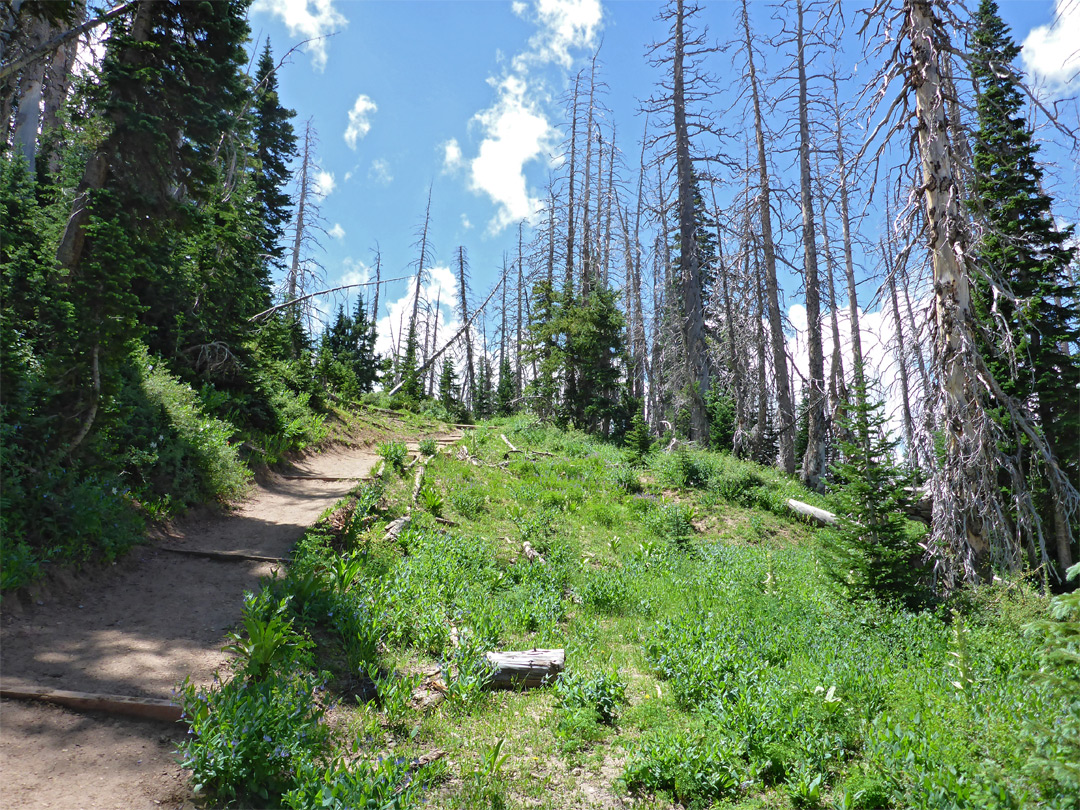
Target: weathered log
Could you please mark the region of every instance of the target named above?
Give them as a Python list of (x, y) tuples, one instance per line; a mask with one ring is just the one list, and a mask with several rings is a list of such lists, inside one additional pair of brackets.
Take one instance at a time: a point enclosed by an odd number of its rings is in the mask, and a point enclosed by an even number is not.
[(792, 510), (801, 515), (812, 519), (816, 521), (821, 525), (833, 525), (836, 521), (836, 515), (827, 511), (793, 499), (788, 499), (787, 504)]
[(69, 708), (82, 711), (95, 711), (169, 722), (177, 722), (181, 720), (182, 711), (178, 705), (167, 700), (80, 692), (34, 687), (0, 686), (0, 697), (13, 699), (34, 700), (62, 705)]
[(505, 444), (510, 448), (510, 452), (520, 452), (506, 437), (504, 434), (500, 434), (500, 437)]
[(411, 500), (414, 504), (417, 502), (423, 483), (426, 467), (423, 463), (417, 469), (415, 477)]
[(565, 667), (565, 649), (535, 649), (528, 651), (487, 652), (485, 657), (496, 669), (488, 684), (490, 688), (507, 689), (518, 689), (539, 687), (555, 680)]
[(407, 514), (388, 523), (383, 539), (384, 542), (396, 540), (402, 531), (407, 528), (411, 520), (411, 515)]
[(201, 550), (162, 546), (157, 546), (159, 550), (177, 554), (200, 557), (213, 560), (232, 562), (244, 562), (248, 561), (286, 564), (290, 561), (286, 558), (265, 556), (235, 552), (226, 552), (207, 550)]

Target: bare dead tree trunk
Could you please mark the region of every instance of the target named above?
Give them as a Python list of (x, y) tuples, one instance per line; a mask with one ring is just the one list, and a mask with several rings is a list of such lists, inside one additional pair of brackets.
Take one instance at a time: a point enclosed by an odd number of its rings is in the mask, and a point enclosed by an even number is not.
[(424, 221), (422, 226), (419, 245), (420, 251), (418, 262), (413, 304), (409, 327), (409, 335), (415, 335), (415, 331), (425, 267), (428, 261), (428, 234), (430, 223), (430, 210), (432, 191), (432, 184), (429, 184), (429, 191), (426, 204)]
[(804, 12), (802, 0), (796, 0), (797, 28), (796, 36), (798, 83), (800, 194), (808, 339), (808, 445), (802, 461), (802, 481), (810, 489), (823, 490), (826, 461), (826, 442), (824, 366), (821, 328), (820, 295), (816, 242), (814, 233), (815, 221), (811, 186), (810, 137), (808, 118), (808, 91), (805, 62)]
[(838, 84), (835, 73), (831, 76), (833, 88), (833, 103), (835, 121), (837, 173), (840, 202), (840, 211), (845, 269), (845, 276), (847, 287), (853, 363), (853, 376), (857, 401), (862, 405), (865, 389), (865, 376), (861, 339), (861, 332), (854, 264), (853, 242), (851, 230), (848, 185), (848, 168), (846, 160), (843, 133), (844, 132), (838, 93)]
[(518, 233), (518, 250), (517, 263), (518, 267), (517, 288), (517, 308), (515, 354), (515, 397), (520, 400), (523, 386), (521, 357), (523, 337), (522, 331), (523, 315), (522, 301), (525, 291), (523, 264), (523, 253), (522, 238), (523, 224), (519, 222)]
[(890, 261), (891, 245), (882, 240), (880, 247), (884, 261), (897, 344), (897, 357), (901, 388), (902, 419), (905, 445), (909, 466), (915, 469), (919, 467), (913, 420), (910, 405), (911, 400), (908, 373), (904, 329), (899, 307), (895, 268)]
[(575, 186), (576, 172), (578, 112), (580, 77), (580, 72), (575, 78), (570, 126), (571, 132), (568, 180), (567, 223), (565, 269), (565, 289), (568, 296), (574, 292), (574, 276), (573, 272), (575, 229)]
[(769, 317), (774, 373), (777, 388), (779, 432), (779, 457), (782, 468), (789, 474), (794, 474), (796, 467), (794, 452), (795, 417), (788, 372), (776, 270), (776, 260), (771, 215), (771, 196), (759, 91), (753, 56), (753, 47), (746, 0), (742, 0), (742, 17), (754, 113), (760, 186), (759, 197), (759, 214), (765, 274), (765, 291)]
[(468, 408), (472, 408), (475, 389), (475, 367), (472, 342), (469, 328), (470, 320), (468, 309), (468, 290), (467, 286), (468, 266), (465, 248), (460, 245), (458, 253), (459, 304), (462, 322), (465, 326), (464, 334), (466, 357), (466, 365), (464, 377), (464, 394), (462, 400)]
[(827, 276), (832, 344), (831, 365), (829, 377), (829, 394), (832, 406), (828, 418), (834, 421), (838, 412), (847, 396), (840, 335), (835, 284), (835, 262), (828, 224), (828, 214), (826, 198), (821, 182), (821, 170), (818, 166), (818, 197), (820, 205), (820, 223), (822, 238), (822, 246), (825, 259)]

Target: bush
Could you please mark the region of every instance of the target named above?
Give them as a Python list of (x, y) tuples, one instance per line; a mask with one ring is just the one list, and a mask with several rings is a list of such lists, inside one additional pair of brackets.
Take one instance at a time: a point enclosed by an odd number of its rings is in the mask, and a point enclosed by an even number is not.
[(554, 685), (555, 696), (563, 710), (585, 709), (594, 713), (599, 722), (609, 725), (614, 725), (626, 700), (626, 682), (621, 679), (616, 672), (599, 671), (589, 675), (564, 672)]
[(408, 456), (408, 449), (404, 443), (391, 440), (390, 441), (378, 444), (377, 451), (384, 462), (385, 466), (387, 472), (392, 471), (398, 474), (403, 473), (405, 468)]

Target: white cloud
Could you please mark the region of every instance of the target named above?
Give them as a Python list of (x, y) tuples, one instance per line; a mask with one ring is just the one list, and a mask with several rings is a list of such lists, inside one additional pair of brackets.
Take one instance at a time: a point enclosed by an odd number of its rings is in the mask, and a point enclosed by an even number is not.
[[(424, 338), (425, 330), (435, 327), (435, 301), (439, 300), (438, 324), (435, 339), (436, 348), (441, 348), (444, 342), (452, 337), (462, 325), (457, 314), (457, 280), (453, 270), (447, 266), (440, 265), (426, 269), (428, 280), (421, 288), (421, 300), (428, 302), (427, 312), (422, 305), (418, 315), (418, 332), (420, 340)], [(379, 307), (384, 314), (378, 318), (376, 351), (384, 355), (393, 351), (394, 343), (400, 342), (400, 332), (407, 330), (412, 311), (416, 279), (414, 275), (407, 283), (404, 293), (398, 299), (386, 300), (385, 307)]]
[[(364, 261), (350, 257), (346, 257), (342, 263), (345, 270), (339, 283), (341, 285), (360, 284), (367, 283), (370, 279), (370, 269)], [(365, 293), (365, 300), (369, 297)]]
[[(546, 64), (554, 63), (568, 69), (573, 65), (572, 49), (595, 47), (597, 35), (602, 25), (603, 12), (600, 0), (536, 0), (533, 17), (541, 28), (530, 40), (530, 49), (514, 58), (515, 70), (523, 70), (530, 63)], [(513, 4), (513, 11), (521, 17), (528, 17), (528, 8), (525, 3), (519, 2)]]
[(471, 230), (473, 227), (473, 225), (466, 214), (462, 212), (461, 217), (461, 223), (462, 227), (466, 230)]
[(344, 238), (346, 232), (340, 223), (335, 223), (327, 232), (329, 236), (340, 240)]
[(355, 151), (358, 141), (366, 136), (371, 128), (370, 115), (378, 110), (376, 103), (368, 96), (360, 93), (348, 115), (349, 122), (344, 134), (344, 138), (349, 147)]
[(537, 101), (530, 96), (527, 81), (521, 76), (511, 75), (498, 82), (498, 98), (493, 106), (478, 113), (475, 117), (485, 135), (477, 156), (470, 162), (470, 186), (473, 190), (486, 193), (499, 208), (490, 225), (491, 232), (497, 232), (514, 223), (533, 216), (540, 206), (540, 201), (529, 194), (524, 173), (525, 165), (541, 156), (551, 148), (557, 138), (557, 133), (547, 120)]
[(387, 160), (380, 158), (372, 161), (368, 174), (369, 178), (380, 185), (389, 185), (394, 179), (392, 174), (390, 165)]
[(461, 168), (464, 164), (462, 150), (457, 140), (453, 138), (442, 144), (443, 152), (443, 159), (444, 171), (453, 172)]
[(1025, 68), (1035, 81), (1046, 86), (1052, 94), (1063, 93), (1069, 85), (1074, 85), (1080, 73), (1080, 4), (1073, 0), (1056, 0), (1053, 24), (1033, 28), (1024, 40), (1022, 55)]
[(306, 46), (311, 54), (312, 65), (321, 72), (325, 69), (327, 61), (327, 36), (346, 27), (349, 21), (334, 5), (334, 0), (256, 0), (250, 9), (252, 13), (263, 12), (278, 17), (287, 27), (291, 36), (299, 36), (309, 40)]
[(325, 198), (335, 190), (336, 186), (336, 181), (333, 173), (321, 170), (316, 174), (314, 192), (319, 198)]

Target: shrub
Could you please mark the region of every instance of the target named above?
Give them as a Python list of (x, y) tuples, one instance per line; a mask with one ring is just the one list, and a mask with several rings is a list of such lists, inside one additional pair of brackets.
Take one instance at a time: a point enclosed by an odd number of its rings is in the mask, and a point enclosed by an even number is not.
[(378, 445), (377, 450), (385, 465), (386, 471), (393, 471), (399, 474), (404, 472), (408, 455), (408, 449), (404, 443), (391, 440)]
[(560, 707), (565, 710), (584, 709), (594, 712), (599, 722), (609, 725), (614, 725), (626, 700), (626, 682), (621, 679), (616, 672), (598, 671), (592, 674), (563, 673), (555, 683), (554, 691)]
[(434, 438), (424, 438), (419, 443), (419, 452), (426, 456), (434, 456), (438, 451), (438, 445)]
[(682, 804), (720, 801), (737, 795), (740, 780), (738, 759), (731, 747), (716, 739), (694, 739), (675, 732), (657, 734), (647, 739), (631, 757), (624, 771), (624, 779), (630, 792), (667, 792)]

